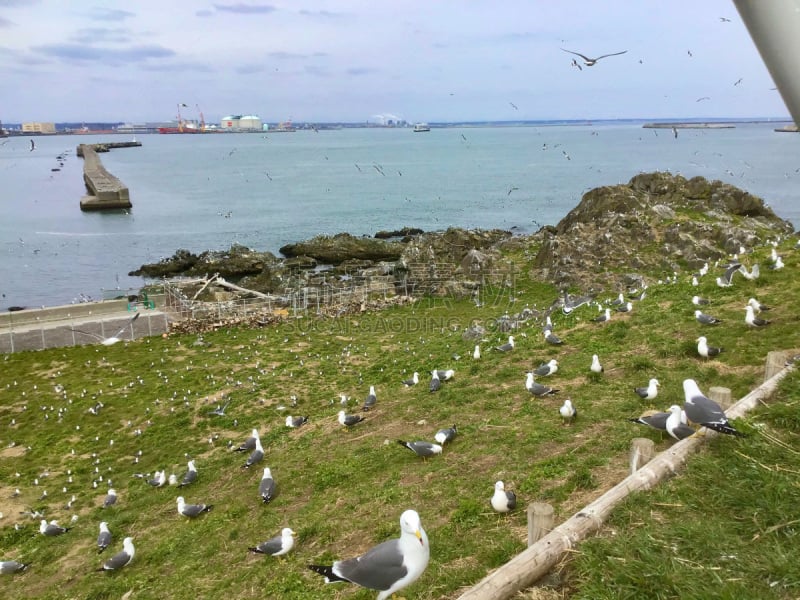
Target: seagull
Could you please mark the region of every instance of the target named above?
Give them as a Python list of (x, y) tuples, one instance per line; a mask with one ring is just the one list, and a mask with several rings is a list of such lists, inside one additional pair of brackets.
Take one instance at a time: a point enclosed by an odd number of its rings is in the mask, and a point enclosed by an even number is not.
[(706, 314), (699, 310), (695, 310), (694, 313), (696, 319), (699, 323), (707, 325), (714, 325), (718, 324), (722, 322), (722, 320), (710, 315)]
[(544, 338), (546, 342), (552, 345), (560, 345), (564, 342), (557, 336), (549, 329), (544, 331)]
[(494, 493), (491, 499), (491, 505), (496, 512), (506, 513), (516, 508), (516, 496), (514, 492), (505, 490), (504, 482), (500, 481), (496, 481), (494, 488)]
[(128, 565), (134, 559), (135, 550), (132, 537), (126, 537), (123, 541), (123, 550), (108, 559), (99, 570), (104, 571), (111, 571), (118, 570)]
[(418, 579), (427, 567), (430, 557), (430, 548), (427, 535), (422, 527), (420, 517), (415, 510), (407, 510), (400, 517), (401, 535), (399, 539), (392, 539), (375, 546), (359, 557), (336, 561), (331, 566), (307, 565), (311, 570), (324, 576), (326, 583), (346, 581), (366, 588), (380, 591), (376, 600), (385, 600), (398, 591), (408, 586)]
[(107, 522), (104, 521), (99, 524), (99, 534), (97, 539), (98, 553), (102, 553), (108, 546), (111, 542), (112, 538)]
[(109, 507), (115, 504), (117, 500), (117, 495), (115, 489), (111, 488), (108, 491), (103, 503), (103, 508)]
[(638, 387), (634, 388), (635, 393), (640, 396), (640, 398), (647, 400), (652, 400), (656, 398), (658, 392), (657, 388), (661, 385), (660, 384), (657, 379), (653, 378), (649, 382), (647, 387)]
[(153, 476), (153, 478), (147, 481), (148, 485), (155, 487), (161, 487), (165, 485), (167, 479), (166, 477), (165, 470), (160, 471), (156, 471)]
[(600, 362), (597, 354), (592, 355), (592, 362), (590, 368), (591, 372), (600, 373), (604, 372), (604, 369)]
[(184, 516), (191, 518), (197, 517), (203, 513), (210, 511), (213, 507), (213, 505), (199, 504), (186, 504), (183, 496), (179, 496), (176, 500), (178, 513)]
[(359, 423), (365, 419), (362, 415), (348, 415), (344, 410), (340, 410), (338, 414), (338, 420), (341, 425), (345, 427), (351, 427)]
[(734, 274), (741, 268), (741, 264), (737, 262), (733, 262), (725, 271), (724, 275), (717, 277), (716, 282), (719, 287), (728, 287), (732, 286), (732, 279)]
[(754, 298), (750, 298), (748, 301), (748, 305), (752, 307), (758, 313), (771, 310), (771, 307), (765, 305), (760, 303)]
[(197, 478), (198, 474), (194, 460), (189, 460), (187, 464), (187, 471), (184, 475), (181, 482), (177, 487), (184, 487), (189, 485), (195, 482)]
[(617, 312), (627, 313), (632, 311), (633, 305), (631, 302), (626, 302), (625, 304), (617, 308)]
[(123, 334), (127, 328), (131, 326), (139, 317), (141, 313), (136, 313), (123, 327), (112, 336), (108, 338), (104, 338), (93, 333), (82, 331), (78, 329), (70, 329), (74, 332), (84, 334), (99, 340), (102, 345), (107, 346), (111, 346), (123, 340), (119, 336)]
[(502, 352), (507, 352), (512, 350), (515, 346), (514, 338), (513, 335), (509, 335), (507, 343), (503, 344), (499, 346), (495, 347), (495, 350)]
[(285, 423), (287, 427), (293, 428), (297, 428), (305, 424), (308, 420), (308, 416), (298, 416), (294, 417), (290, 415), (286, 417)]
[(225, 411), (230, 403), (230, 399), (223, 405), (218, 405), (216, 409), (213, 410), (208, 413), (210, 415), (225, 416)]
[(473, 359), (477, 360), (480, 359), (481, 355), (480, 346), (476, 344), (473, 353)]
[(439, 378), (438, 371), (433, 369), (432, 376), (429, 386), (429, 390), (431, 393), (435, 392), (439, 390), (441, 386), (441, 382)]
[(273, 478), (269, 467), (265, 467), (263, 473), (259, 486), (259, 493), (265, 505), (268, 503), (274, 498), (276, 491), (276, 484)]
[(610, 313), (610, 309), (606, 308), (603, 313), (599, 316), (592, 319), (593, 322), (604, 322), (609, 321), (611, 317)]
[(441, 445), (423, 441), (416, 441), (410, 442), (401, 440), (397, 440), (397, 443), (407, 448), (413, 452), (418, 456), (424, 458), (443, 453)]
[(452, 369), (443, 370), (441, 369), (436, 370), (438, 376), (441, 381), (447, 381), (453, 378), (456, 372)]
[(7, 561), (0, 561), (0, 574), (11, 574), (24, 571), (31, 563), (22, 563), (18, 561), (14, 560), (9, 560)]
[(404, 386), (409, 387), (416, 385), (419, 383), (419, 376), (418, 372), (414, 372), (412, 378), (409, 379), (402, 382)]
[(677, 440), (681, 440), (694, 434), (695, 430), (682, 421), (682, 419), (684, 414), (680, 406), (672, 405), (670, 408), (668, 417), (665, 424), (665, 429), (670, 436)]
[(705, 358), (714, 357), (718, 356), (724, 349), (721, 347), (715, 347), (707, 345), (707, 339), (705, 336), (701, 336), (696, 340), (698, 343), (697, 350), (699, 355)]
[(745, 306), (746, 313), (745, 318), (745, 322), (748, 326), (757, 328), (759, 327), (763, 327), (771, 323), (771, 321), (756, 317), (753, 307), (749, 304)]
[(577, 59), (572, 59), (571, 64), (571, 66), (576, 67), (581, 71), (582, 71), (582, 66), (575, 60)]
[(234, 451), (238, 452), (251, 451), (255, 448), (256, 444), (256, 440), (260, 437), (257, 429), (253, 429), (250, 437), (249, 437), (237, 448)]
[(260, 437), (255, 437), (255, 447), (245, 463), (242, 468), (248, 468), (254, 464), (262, 460), (264, 455), (263, 448), (260, 441)]
[(28, 141), (30, 141), (30, 146), (29, 151), (31, 151), (31, 152), (35, 150), (35, 143), (33, 139), (32, 139)]
[(366, 398), (363, 405), (362, 410), (367, 411), (371, 409), (376, 404), (377, 400), (375, 389), (373, 385), (370, 385), (369, 393)]
[(748, 280), (754, 280), (760, 278), (760, 268), (758, 263), (755, 263), (749, 272), (744, 266), (741, 266), (740, 269), (741, 274)]
[(650, 412), (636, 418), (629, 418), (628, 421), (643, 425), (662, 431), (666, 431), (666, 422), (670, 414), (667, 412)]
[(572, 404), (571, 400), (569, 398), (564, 401), (564, 404), (560, 407), (559, 412), (565, 424), (571, 423), (577, 416), (577, 411)]
[(46, 536), (57, 536), (67, 532), (71, 529), (69, 528), (59, 526), (56, 520), (52, 520), (49, 524), (46, 520), (42, 519), (40, 523), (40, 527), (39, 529), (40, 533)]
[(294, 546), (294, 536), (297, 535), (291, 528), (286, 527), (282, 529), (281, 534), (257, 545), (258, 546), (247, 548), (250, 552), (275, 556), (280, 556), (288, 553)]
[(534, 375), (539, 376), (546, 376), (551, 375), (557, 372), (558, 368), (558, 361), (555, 359), (551, 359), (551, 360), (543, 364), (538, 367), (533, 371)]
[(694, 379), (686, 379), (683, 383), (685, 398), (684, 409), (689, 421), (706, 427), (721, 433), (742, 437), (745, 436), (730, 425), (724, 412), (717, 403), (703, 395)]
[(457, 427), (455, 424), (449, 428), (441, 429), (435, 434), (434, 438), (438, 444), (442, 445), (453, 440), (457, 434)]
[(532, 395), (539, 396), (543, 396), (557, 393), (559, 390), (538, 383), (534, 381), (534, 376), (533, 372), (527, 372), (525, 386)]
[(692, 304), (693, 304), (697, 306), (702, 306), (710, 304), (710, 301), (699, 296), (696, 295), (692, 297)]
[(596, 58), (590, 58), (580, 53), (571, 51), (562, 48), (561, 47), (562, 51), (576, 55), (580, 57), (584, 60), (584, 66), (590, 67), (596, 64), (600, 59), (612, 56), (620, 55), (626, 53), (627, 50), (619, 52), (602, 55)]

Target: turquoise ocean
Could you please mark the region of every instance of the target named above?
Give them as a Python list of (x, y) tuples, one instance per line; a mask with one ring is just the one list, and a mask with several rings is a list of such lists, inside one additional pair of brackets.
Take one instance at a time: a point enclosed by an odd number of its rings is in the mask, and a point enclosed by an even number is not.
[[(738, 124), (732, 129), (681, 129), (676, 139), (670, 129), (644, 129), (641, 122), (609, 122), (581, 125), (435, 128), (423, 134), (406, 129), (347, 129), (275, 133), (199, 135), (139, 135), (142, 147), (113, 150), (101, 156), (105, 167), (130, 187), (132, 210), (85, 214), (78, 206), (84, 190), (81, 160), (74, 155), (77, 143), (132, 140), (130, 135), (36, 137), (36, 149), (30, 152), (29, 138), (0, 139), (0, 311), (8, 307), (67, 304), (81, 297), (101, 298), (103, 289), (139, 288), (146, 281), (126, 274), (144, 263), (157, 261), (181, 248), (196, 252), (227, 249), (234, 243), (277, 253), (279, 246), (318, 235), (346, 231), (360, 236), (407, 225), (433, 231), (451, 226), (507, 229), (526, 234), (558, 221), (593, 187), (625, 183), (638, 173), (659, 170), (723, 180), (764, 198), (778, 215), (800, 225), (800, 135), (774, 132), (775, 123)], [(60, 167), (57, 155), (66, 156)]]

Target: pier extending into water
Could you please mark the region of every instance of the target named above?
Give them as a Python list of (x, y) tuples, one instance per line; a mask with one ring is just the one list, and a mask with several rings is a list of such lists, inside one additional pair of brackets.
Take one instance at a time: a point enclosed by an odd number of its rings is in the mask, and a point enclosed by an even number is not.
[(77, 154), (84, 158), (84, 180), (88, 193), (80, 199), (81, 210), (87, 211), (113, 209), (125, 209), (133, 207), (130, 201), (129, 189), (116, 177), (106, 170), (97, 154), (99, 152), (107, 152), (112, 148), (134, 147), (141, 146), (141, 142), (119, 142), (115, 143), (91, 144), (80, 144), (77, 149)]

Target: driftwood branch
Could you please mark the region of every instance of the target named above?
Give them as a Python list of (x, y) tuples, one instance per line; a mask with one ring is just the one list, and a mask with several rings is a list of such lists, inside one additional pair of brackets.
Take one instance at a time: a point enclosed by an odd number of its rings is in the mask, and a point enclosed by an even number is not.
[(196, 300), (199, 295), (216, 279), (218, 278), (218, 272), (211, 277), (205, 283), (196, 293), (192, 298), (192, 301)]
[(275, 297), (257, 291), (244, 288), (226, 281), (226, 280), (221, 277), (217, 277), (217, 281), (216, 282), (219, 286), (239, 292), (248, 293), (260, 298), (269, 299), (275, 299)]
[[(503, 566), (488, 575), (476, 585), (459, 596), (459, 600), (504, 600), (529, 587), (538, 579), (549, 571), (560, 559), (562, 555), (573, 548), (583, 539), (600, 528), (615, 507), (623, 501), (630, 493), (649, 489), (670, 475), (681, 469), (693, 452), (699, 449), (706, 439), (719, 434), (708, 430), (703, 437), (690, 437), (678, 442), (659, 454), (648, 463), (550, 532)], [(773, 394), (778, 384), (792, 368), (784, 367), (760, 386), (742, 398), (727, 411), (727, 415), (732, 418), (741, 417), (763, 400)]]

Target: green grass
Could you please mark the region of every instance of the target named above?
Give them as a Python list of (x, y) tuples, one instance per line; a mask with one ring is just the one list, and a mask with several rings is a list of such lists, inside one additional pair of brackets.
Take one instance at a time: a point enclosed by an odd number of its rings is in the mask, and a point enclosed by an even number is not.
[[(375, 594), (349, 585), (327, 586), (304, 565), (351, 556), (398, 534), (400, 513), (411, 506), (419, 511), (431, 541), (432, 560), (422, 579), (405, 594), (411, 598), (452, 598), (526, 547), (525, 505), (538, 500), (553, 503), (559, 522), (619, 481), (627, 473), (630, 438), (650, 435), (663, 450), (671, 441), (624, 420), (649, 408), (631, 390), (656, 376), (662, 385), (655, 409), (682, 402), (682, 379), (693, 376), (703, 389), (724, 384), (737, 399), (760, 383), (767, 351), (800, 347), (795, 303), (800, 286), (791, 275), (799, 261), (784, 251), (787, 268), (721, 291), (710, 273), (698, 290), (687, 283), (651, 285), (646, 299), (605, 325), (591, 323), (595, 308), (553, 316), (563, 347), (546, 346), (537, 321), (514, 333), (518, 348), (506, 355), (491, 351), (509, 335), (492, 327), (499, 316), (529, 307), (544, 310), (558, 294), (553, 287), (527, 279), (526, 253), (515, 251), (515, 290), (488, 289), (480, 309), (469, 300), (429, 299), (377, 313), (330, 320), (299, 319), (261, 330), (225, 329), (203, 335), (208, 346), (196, 346), (194, 334), (146, 339), (124, 345), (57, 349), (0, 356), (0, 557), (33, 562), (27, 574), (0, 577), (0, 597), (71, 598), (117, 598), (134, 589), (133, 598), (374, 598)], [(751, 435), (744, 439), (717, 439), (690, 461), (687, 473), (648, 494), (637, 496), (616, 512), (605, 534), (586, 542), (569, 568), (561, 592), (583, 597), (793, 597), (797, 595), (795, 524), (770, 529), (796, 519), (797, 454), (763, 436), (765, 430), (795, 449), (800, 418), (796, 416), (797, 380), (793, 375), (770, 407), (738, 424)], [(137, 556), (127, 569), (111, 575), (93, 572), (102, 562), (94, 547), (99, 520), (109, 521), (116, 553), (125, 535), (134, 536)], [(181, 476), (188, 456), (196, 458), (200, 479), (187, 489), (153, 489), (131, 475), (165, 468)], [(423, 461), (395, 443), (396, 438), (431, 440), (437, 429), (455, 424), (460, 434), (441, 456)], [(297, 548), (282, 560), (249, 555), (246, 548), (276, 534), (286, 525), (298, 532)], [(558, 358), (560, 371), (543, 382), (562, 389), (557, 396), (535, 400), (524, 388), (525, 372), (551, 358)], [(379, 400), (360, 425), (345, 431), (335, 422), (341, 393), (352, 397), (350, 410), (357, 410), (372, 384)], [(507, 516), (493, 513), (488, 502), (498, 478), (518, 493), (521, 509)], [(231, 452), (256, 427), (261, 431), (266, 460), (250, 470), (240, 469), (247, 455)], [(751, 295), (774, 307), (768, 329), (747, 331), (743, 305)], [(19, 512), (34, 508), (64, 525), (77, 514), (72, 531), (55, 539), (38, 535), (38, 524)], [(695, 321), (689, 298), (696, 293), (715, 299), (708, 311), (726, 320), (721, 326), (705, 329)], [(190, 523), (176, 514), (175, 499), (181, 493), (188, 502), (213, 502), (215, 510)], [(309, 424), (289, 431), (278, 409), (293, 393), (300, 399), (294, 414), (309, 415)], [(463, 329), (474, 321), (488, 328), (480, 362), (471, 358), (474, 343), (462, 340)], [(278, 496), (265, 507), (257, 493), (263, 466), (269, 466), (278, 484)], [(726, 350), (718, 360), (703, 361), (695, 356), (694, 341), (701, 333)], [(435, 368), (454, 368), (457, 375), (436, 394), (428, 393), (429, 372)], [(580, 413), (575, 425), (563, 427), (557, 409), (568, 394)], [(110, 478), (120, 497), (114, 509), (99, 508)], [(591, 355), (597, 353), (606, 369), (602, 377), (590, 374)], [(226, 399), (232, 401), (224, 418), (207, 414)], [(400, 382), (418, 370), (421, 384), (406, 390)], [(97, 417), (86, 412), (100, 400), (104, 405)], [(63, 509), (71, 494), (78, 496), (72, 510)]]

